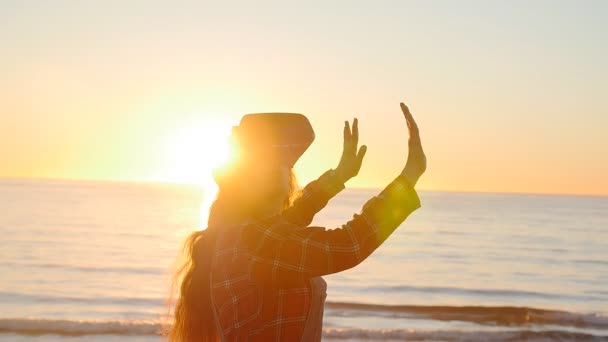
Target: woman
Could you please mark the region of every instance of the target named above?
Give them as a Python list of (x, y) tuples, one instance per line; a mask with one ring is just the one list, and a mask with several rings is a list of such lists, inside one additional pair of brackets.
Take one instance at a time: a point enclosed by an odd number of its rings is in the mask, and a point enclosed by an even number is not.
[(194, 233), (187, 239), (186, 250), (189, 259), (182, 269), (180, 294), (175, 311), (174, 323), (169, 334), (170, 341), (320, 341), (325, 286), (320, 276), (347, 270), (362, 262), (421, 204), (414, 187), (426, 168), (426, 158), (422, 149), (417, 125), (407, 107), (401, 102), (401, 108), (409, 130), (409, 153), (406, 165), (400, 175), (379, 194), (368, 201), (361, 211), (339, 229), (329, 230), (319, 227), (309, 227), (314, 215), (322, 209), (332, 197), (344, 189), (344, 183), (358, 174), (366, 149), (365, 145), (358, 149), (358, 121), (354, 120), (352, 127), (346, 121), (344, 129), (344, 149), (339, 165), (305, 187), (298, 198), (294, 200), (295, 188), (292, 166), (315, 137), (307, 121), (301, 116), (294, 125), (275, 125), (274, 130), (251, 124), (255, 118), (247, 115), (233, 133), (241, 149), (238, 161), (227, 173), (216, 177), (219, 189), (218, 195), (210, 210), (208, 229)]

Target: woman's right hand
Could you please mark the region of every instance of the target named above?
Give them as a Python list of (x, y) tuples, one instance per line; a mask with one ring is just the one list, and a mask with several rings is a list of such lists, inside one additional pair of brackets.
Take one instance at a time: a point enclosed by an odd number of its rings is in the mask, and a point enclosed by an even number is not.
[(418, 126), (408, 108), (404, 103), (400, 103), (401, 109), (405, 118), (409, 132), (409, 139), (408, 143), (409, 151), (407, 162), (401, 174), (414, 186), (420, 177), (426, 170), (426, 157), (422, 148)]
[(367, 145), (362, 145), (359, 149), (358, 146), (359, 140), (358, 123), (358, 119), (355, 117), (352, 127), (352, 132), (349, 122), (345, 120), (344, 133), (344, 137), (343, 152), (338, 167), (335, 168), (335, 173), (339, 180), (343, 183), (356, 176), (360, 171), (363, 159), (367, 150)]

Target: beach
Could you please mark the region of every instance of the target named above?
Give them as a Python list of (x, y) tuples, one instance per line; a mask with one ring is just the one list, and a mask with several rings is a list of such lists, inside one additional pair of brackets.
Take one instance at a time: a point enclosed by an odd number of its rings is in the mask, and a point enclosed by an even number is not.
[[(353, 269), (326, 277), (328, 292), (324, 323), (324, 340), (357, 341), (503, 341), (524, 340), (603, 341), (608, 337), (608, 197), (581, 196), (420, 191), (422, 206), (369, 258)], [(205, 192), (197, 187), (167, 184), (30, 179), (0, 179), (0, 276), (0, 341), (159, 341), (158, 331), (166, 306), (172, 268), (182, 242), (188, 233), (203, 226), (205, 214)], [(339, 229), (378, 189), (346, 189), (315, 218), (313, 225)]]

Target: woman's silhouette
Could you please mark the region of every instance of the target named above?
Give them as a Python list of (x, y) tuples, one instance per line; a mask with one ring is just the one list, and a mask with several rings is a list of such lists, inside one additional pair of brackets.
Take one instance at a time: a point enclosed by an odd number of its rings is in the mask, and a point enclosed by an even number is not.
[(402, 102), (401, 106), (409, 131), (409, 155), (402, 173), (379, 194), (369, 200), (353, 218), (339, 229), (330, 230), (309, 226), (315, 214), (321, 210), (331, 198), (344, 189), (344, 183), (358, 174), (366, 149), (365, 145), (358, 149), (358, 121), (354, 120), (351, 128), (347, 121), (344, 128), (344, 149), (339, 165), (305, 187), (297, 198), (292, 166), (314, 139), (312, 128), (304, 116), (297, 114), (256, 114), (245, 116), (233, 133), (240, 150), (239, 158), (228, 170), (216, 176), (219, 189), (217, 197), (211, 208), (207, 230), (194, 232), (186, 242), (185, 250), (188, 260), (180, 271), (180, 290), (169, 338), (173, 341), (320, 341), (325, 285), (321, 276), (338, 272), (354, 267), (370, 255), (421, 204), (414, 187), (426, 168), (426, 159), (421, 145), (418, 128), (407, 107)]

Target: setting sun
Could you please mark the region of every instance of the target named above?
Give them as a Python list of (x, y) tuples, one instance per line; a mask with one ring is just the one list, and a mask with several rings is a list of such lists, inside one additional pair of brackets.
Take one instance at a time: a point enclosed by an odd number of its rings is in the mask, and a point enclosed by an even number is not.
[(204, 118), (196, 121), (186, 122), (175, 131), (170, 134), (164, 145), (163, 157), (164, 163), (164, 169), (158, 177), (170, 182), (197, 184), (207, 188), (212, 185), (212, 170), (226, 161), (229, 156), (229, 137), (232, 124), (220, 119)]

